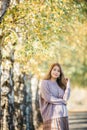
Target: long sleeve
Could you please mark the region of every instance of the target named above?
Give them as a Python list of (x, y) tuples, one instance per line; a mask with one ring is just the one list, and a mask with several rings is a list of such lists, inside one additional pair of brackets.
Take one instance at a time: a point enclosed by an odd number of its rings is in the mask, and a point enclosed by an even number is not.
[(71, 92), (70, 87), (70, 79), (67, 84), (67, 85), (63, 98), (66, 102), (69, 98), (70, 96), (70, 90)]
[(41, 97), (47, 102), (53, 104), (66, 104), (66, 101), (64, 99), (58, 98), (52, 95), (52, 94), (49, 89), (49, 87), (46, 80), (43, 80), (41, 84), (40, 93)]

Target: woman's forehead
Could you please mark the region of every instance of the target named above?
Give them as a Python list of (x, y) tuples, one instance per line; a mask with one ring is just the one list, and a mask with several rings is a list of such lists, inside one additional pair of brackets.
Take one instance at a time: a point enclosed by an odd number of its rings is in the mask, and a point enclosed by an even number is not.
[(60, 70), (60, 67), (56, 65), (52, 68), (54, 69), (56, 69)]

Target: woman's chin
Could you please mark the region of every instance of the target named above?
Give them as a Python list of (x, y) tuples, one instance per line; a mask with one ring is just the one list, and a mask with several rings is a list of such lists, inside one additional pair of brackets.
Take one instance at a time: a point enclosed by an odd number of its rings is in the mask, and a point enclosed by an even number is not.
[(59, 78), (55, 76), (52, 78), (56, 79)]

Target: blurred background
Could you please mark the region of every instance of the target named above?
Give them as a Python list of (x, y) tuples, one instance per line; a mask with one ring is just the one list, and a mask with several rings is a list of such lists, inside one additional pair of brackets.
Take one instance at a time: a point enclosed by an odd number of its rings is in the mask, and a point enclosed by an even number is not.
[(71, 82), (71, 96), (67, 105), (70, 116), (70, 130), (87, 130), (87, 100), (86, 102), (87, 96), (87, 1), (85, 0), (0, 0), (0, 130), (42, 130), (42, 120), (39, 109), (39, 104), (38, 100), (40, 83), (41, 80), (48, 70), (51, 64), (58, 61), (61, 65), (64, 72), (65, 76), (70, 78)]

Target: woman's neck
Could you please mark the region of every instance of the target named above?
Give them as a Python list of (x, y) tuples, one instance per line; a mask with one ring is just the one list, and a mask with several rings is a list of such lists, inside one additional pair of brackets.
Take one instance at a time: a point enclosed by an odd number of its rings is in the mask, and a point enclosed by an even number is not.
[(49, 79), (53, 82), (56, 82), (56, 79), (54, 78)]

